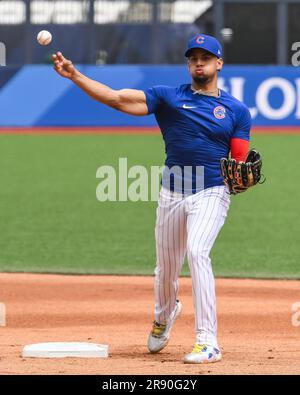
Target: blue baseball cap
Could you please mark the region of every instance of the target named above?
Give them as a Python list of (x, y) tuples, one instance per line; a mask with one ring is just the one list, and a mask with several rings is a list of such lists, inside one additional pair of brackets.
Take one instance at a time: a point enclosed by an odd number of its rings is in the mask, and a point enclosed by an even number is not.
[(214, 37), (209, 35), (201, 34), (200, 34), (190, 39), (188, 43), (188, 47), (185, 53), (185, 56), (188, 57), (193, 49), (198, 48), (205, 50), (220, 58), (222, 57), (222, 47), (218, 40)]

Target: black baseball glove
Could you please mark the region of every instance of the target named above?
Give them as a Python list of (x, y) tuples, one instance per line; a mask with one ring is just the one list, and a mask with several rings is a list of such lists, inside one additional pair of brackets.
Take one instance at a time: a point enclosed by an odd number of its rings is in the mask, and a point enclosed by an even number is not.
[(222, 158), (220, 162), (221, 166), (221, 172), (224, 179), (224, 183), (229, 187), (230, 194), (235, 194), (245, 192), (248, 188), (253, 186), (260, 182), (261, 178), (262, 158), (260, 153), (256, 149), (251, 149), (248, 153), (245, 162), (238, 162), (234, 159)]

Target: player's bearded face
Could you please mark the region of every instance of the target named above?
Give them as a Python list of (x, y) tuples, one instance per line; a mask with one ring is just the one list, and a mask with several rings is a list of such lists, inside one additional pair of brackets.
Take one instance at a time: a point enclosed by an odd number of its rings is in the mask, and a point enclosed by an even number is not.
[(192, 52), (188, 59), (188, 63), (189, 71), (194, 81), (199, 84), (204, 84), (212, 80), (216, 76), (217, 72), (221, 69), (222, 65), (222, 60), (213, 55), (206, 51), (196, 49), (192, 51)]

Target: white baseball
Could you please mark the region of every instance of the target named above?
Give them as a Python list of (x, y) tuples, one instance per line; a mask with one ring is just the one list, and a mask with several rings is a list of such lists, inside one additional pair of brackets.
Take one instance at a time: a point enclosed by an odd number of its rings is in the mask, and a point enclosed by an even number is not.
[(37, 40), (40, 45), (48, 45), (52, 40), (52, 35), (49, 31), (45, 30), (43, 30), (39, 32), (37, 36)]

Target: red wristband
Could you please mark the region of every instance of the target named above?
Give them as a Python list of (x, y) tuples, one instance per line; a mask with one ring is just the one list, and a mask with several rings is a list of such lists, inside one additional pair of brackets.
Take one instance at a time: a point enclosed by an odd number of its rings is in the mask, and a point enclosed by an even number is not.
[(230, 150), (231, 148), (231, 158), (235, 159), (237, 161), (245, 161), (247, 154), (249, 150), (249, 141), (238, 138), (235, 138), (231, 139)]

